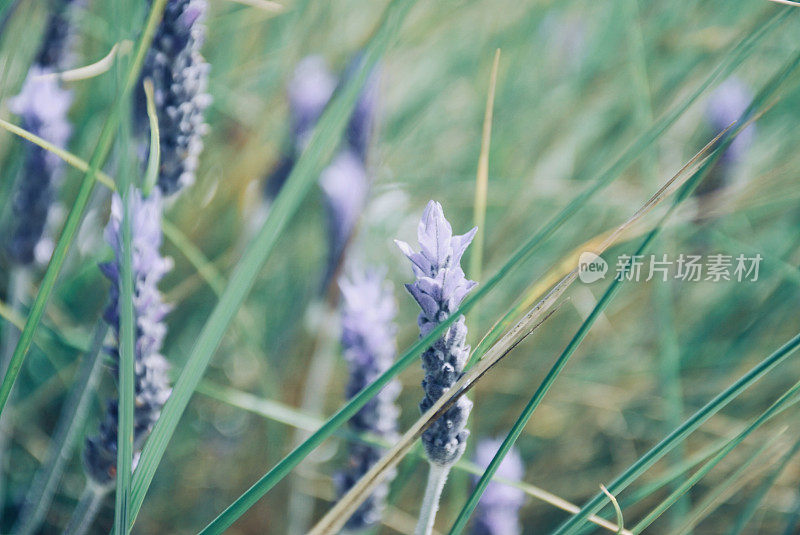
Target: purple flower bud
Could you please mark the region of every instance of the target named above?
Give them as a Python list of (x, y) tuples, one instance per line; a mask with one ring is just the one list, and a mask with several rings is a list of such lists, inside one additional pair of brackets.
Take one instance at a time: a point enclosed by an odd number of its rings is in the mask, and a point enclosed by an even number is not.
[[(411, 261), (416, 281), (405, 286), (423, 310), (417, 318), (422, 338), (457, 310), (464, 297), (477, 283), (467, 279), (460, 265), (460, 259), (476, 233), (477, 227), (462, 235), (454, 235), (439, 203), (430, 200), (424, 212), (418, 228), (418, 240), (422, 251), (416, 252), (405, 242), (395, 240), (401, 250)], [(422, 385), (426, 395), (420, 403), (420, 410), (424, 413), (461, 377), (470, 352), (466, 339), (467, 329), (462, 315), (447, 330), (436, 342), (423, 353), (422, 362), (425, 375)], [(473, 403), (463, 396), (423, 433), (422, 440), (430, 462), (443, 466), (450, 466), (460, 458), (463, 453), (469, 433), (464, 427)]]
[[(156, 189), (145, 199), (138, 190), (131, 190), (129, 205), (132, 235), (131, 249), (132, 253), (133, 301), (136, 332), (134, 363), (135, 376), (134, 449), (139, 449), (158, 418), (161, 410), (171, 391), (167, 374), (169, 364), (160, 353), (166, 333), (166, 326), (163, 321), (170, 307), (163, 303), (157, 284), (172, 267), (172, 261), (161, 256), (159, 251), (162, 241), (161, 223), (162, 205), (160, 192)], [(116, 474), (118, 414), (117, 400), (110, 401), (98, 435), (87, 440), (84, 452), (84, 466), (89, 477), (101, 486), (110, 485)], [(100, 266), (102, 272), (111, 281), (110, 302), (103, 316), (119, 340), (120, 326), (119, 303), (122, 254), (122, 242), (121, 227), (123, 211), (122, 199), (115, 193), (112, 199), (111, 215), (105, 231), (105, 238), (114, 251), (114, 260)], [(114, 360), (115, 375), (119, 375), (119, 352), (116, 346), (109, 351)]]
[[(209, 67), (200, 53), (205, 37), (204, 15), (207, 9), (206, 0), (173, 0), (168, 2), (142, 70), (141, 79), (151, 78), (154, 88), (154, 99), (159, 125), (161, 162), (158, 183), (163, 194), (169, 195), (194, 182), (200, 154), (203, 147), (202, 137), (207, 131), (204, 114), (212, 99), (207, 92)], [(149, 129), (145, 96), (140, 84), (137, 101), (136, 119), (141, 135), (145, 137)]]
[[(732, 77), (725, 81), (710, 95), (705, 112), (706, 120), (715, 135), (730, 127), (735, 121), (739, 121), (752, 100), (752, 95), (748, 87), (738, 78)], [(708, 176), (697, 187), (696, 194), (701, 195), (710, 194), (722, 188), (731, 182), (733, 172), (743, 159), (753, 142), (755, 135), (755, 124), (750, 124), (736, 136), (722, 154), (710, 171)], [(738, 124), (733, 126), (729, 133), (738, 128)]]
[[(731, 77), (723, 83), (710, 95), (706, 110), (706, 118), (709, 124), (716, 134), (727, 128), (734, 122), (739, 120), (752, 101), (752, 92), (739, 78)], [(751, 124), (741, 131), (726, 150), (721, 158), (728, 165), (732, 165), (741, 161), (754, 140), (755, 132), (755, 126)]]
[[(55, 194), (55, 185), (64, 173), (64, 162), (51, 152), (37, 145), (26, 143), (24, 147), (25, 154), (22, 173), (19, 179), (13, 202), (13, 217), (14, 223), (7, 249), (12, 259), (19, 264), (28, 265), (34, 263), (36, 246), (42, 239), (47, 219)], [(9, 100), (9, 109), (20, 117), (22, 127), (60, 148), (66, 148), (72, 128), (66, 116), (72, 100), (72, 92), (61, 88), (57, 78), (47, 75), (53, 72), (52, 68), (34, 64), (30, 69), (19, 95)]]
[[(350, 378), (346, 391), (349, 400), (389, 368), (394, 361), (396, 351), (394, 318), (396, 313), (396, 303), (390, 286), (380, 273), (368, 271), (340, 281), (342, 296), (342, 345), (345, 359), (349, 366)], [(400, 384), (396, 380), (389, 383), (350, 420), (349, 425), (352, 430), (359, 433), (369, 433), (390, 441), (397, 438), (396, 427), (399, 411), (394, 402), (400, 390)], [(335, 477), (340, 496), (350, 489), (381, 457), (383, 449), (367, 444), (352, 441), (349, 445), (348, 468)], [(385, 480), (359, 508), (348, 521), (346, 527), (352, 530), (364, 529), (380, 521), (385, 499), (388, 493), (388, 480)]]
[(334, 274), (339, 264), (343, 252), (366, 202), (370, 185), (366, 171), (362, 162), (355, 153), (347, 150), (339, 153), (320, 176), (319, 183), (324, 195), (324, 199), (327, 211), (329, 242), (329, 255), (326, 274), (323, 283), (323, 287), (327, 287), (328, 282)]

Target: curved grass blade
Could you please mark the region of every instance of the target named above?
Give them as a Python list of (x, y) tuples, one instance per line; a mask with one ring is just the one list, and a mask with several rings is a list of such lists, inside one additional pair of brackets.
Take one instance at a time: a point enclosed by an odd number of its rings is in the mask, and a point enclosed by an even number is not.
[(655, 520), (679, 498), (693, 486), (749, 435), (764, 423), (785, 409), (799, 401), (795, 396), (800, 390), (800, 381), (798, 381), (765, 411), (733, 439), (719, 452), (681, 485), (677, 488), (663, 501), (631, 530), (635, 534), (639, 534)]
[(143, 183), (143, 195), (149, 195), (158, 180), (160, 161), (160, 134), (157, 113), (154, 100), (154, 90), (152, 81), (149, 77), (143, 83), (146, 100), (146, 109), (148, 117), (150, 132), (150, 148), (148, 156), (148, 160)]
[(409, 0), (396, 0), (388, 6), (381, 24), (366, 48), (360, 71), (334, 97), (321, 118), (309, 143), (276, 200), (264, 224), (235, 269), (224, 292), (202, 330), (176, 383), (171, 395), (144, 448), (133, 479), (131, 520), (135, 520), (156, 469), (181, 416), (222, 338), (245, 298), (283, 229), (294, 214), (324, 165), (332, 156), (345, 127), (359, 93), (369, 72), (386, 50), (413, 3)]
[[(33, 338), (68, 251), (75, 236), (95, 183), (95, 177), (110, 151), (120, 118), (120, 106), (114, 105), (109, 116), (104, 124), (90, 162), (56, 245), (14, 352), (8, 369), (0, 386), (0, 413), (2, 413), (17, 377), (30, 348)], [(117, 102), (123, 102), (129, 98), (139, 73), (147, 50), (152, 40), (156, 28), (167, 0), (154, 0), (145, 28), (137, 43), (134, 57), (130, 63), (122, 90), (117, 97)]]

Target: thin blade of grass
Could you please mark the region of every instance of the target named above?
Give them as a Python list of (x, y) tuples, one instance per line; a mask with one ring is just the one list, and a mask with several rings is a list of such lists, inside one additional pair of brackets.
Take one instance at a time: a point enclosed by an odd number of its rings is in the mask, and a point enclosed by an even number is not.
[[(332, 156), (345, 127), (360, 91), (371, 69), (383, 55), (413, 4), (411, 0), (395, 0), (387, 8), (381, 23), (365, 50), (360, 71), (334, 97), (321, 118), (309, 143), (276, 200), (264, 224), (235, 269), (223, 294), (203, 328), (190, 354), (187, 362), (142, 452), (133, 480), (132, 510), (131, 521), (135, 519), (160, 461), (179, 420), (224, 334), (245, 298), (283, 229), (294, 214), (324, 165)], [(220, 518), (220, 525), (229, 525), (257, 500), (256, 492), (247, 494), (246, 502), (250, 505), (243, 507), (244, 502), (238, 501)], [(293, 459), (297, 462), (310, 450), (307, 443)], [(331, 432), (347, 419), (331, 428)]]
[(800, 381), (798, 381), (766, 410), (732, 440), (710, 460), (675, 490), (631, 530), (635, 534), (639, 534), (653, 522), (679, 498), (693, 486), (748, 436), (759, 427), (786, 408), (800, 401), (795, 396), (800, 390)]
[(730, 535), (740, 535), (755, 513), (769, 490), (772, 488), (791, 460), (800, 450), (800, 439), (789, 449), (772, 472), (758, 487), (751, 498), (742, 509), (733, 527), (730, 532)]
[(157, 113), (154, 100), (154, 90), (152, 80), (148, 78), (143, 83), (146, 100), (146, 108), (148, 117), (150, 132), (150, 142), (148, 160), (144, 178), (142, 191), (144, 195), (149, 195), (153, 187), (155, 186), (158, 179), (160, 163), (160, 134)]
[[(120, 119), (119, 107), (115, 105), (103, 126), (98, 141), (79, 189), (54, 250), (14, 352), (8, 369), (0, 386), (0, 415), (6, 405), (13, 386), (29, 351), (35, 332), (41, 320), (48, 300), (52, 292), (69, 249), (75, 236), (95, 183), (95, 177), (110, 151)], [(144, 30), (137, 43), (135, 54), (130, 63), (123, 86), (117, 97), (118, 102), (123, 102), (128, 99), (134, 86), (157, 25), (167, 0), (154, 0)]]
[(499, 47), (495, 52), (490, 76), (490, 80), (486, 103), (482, 132), (481, 144), (476, 181), (473, 220), (473, 224), (478, 230), (473, 240), (470, 261), (470, 268), (469, 275), (475, 280), (481, 280), (484, 242), (486, 230), (485, 226), (488, 190), (489, 158), (491, 139), (491, 132), (493, 111), (500, 55)]
[[(750, 470), (751, 465), (769, 448), (774, 445), (784, 432), (785, 428), (764, 442), (742, 463), (720, 483), (715, 484), (691, 512), (683, 515), (684, 522), (670, 535), (680, 535), (689, 533), (705, 518), (752, 478), (759, 475), (758, 470)], [(771, 457), (773, 452), (769, 452)]]

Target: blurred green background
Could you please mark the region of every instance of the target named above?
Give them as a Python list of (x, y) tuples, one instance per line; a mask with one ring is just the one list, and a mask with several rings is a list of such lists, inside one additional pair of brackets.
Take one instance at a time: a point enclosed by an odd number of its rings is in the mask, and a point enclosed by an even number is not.
[[(671, 3), (628, 0), (516, 1), (418, 2), (381, 63), (379, 119), (368, 166), (374, 186), (345, 261), (386, 266), (398, 300), (399, 349), (407, 348), (417, 338), (416, 305), (402, 287), (413, 275), (391, 239), (413, 240), (419, 214), (429, 199), (439, 200), (458, 234), (471, 227), (480, 135), (494, 49), (501, 48), (492, 133), (483, 275), (493, 275), (511, 253), (615, 161), (630, 144), (698, 87), (738, 42), (783, 8), (762, 0), (712, 0)], [(684, 419), (796, 333), (800, 251), (800, 150), (800, 74), (792, 73), (757, 122), (757, 133), (731, 187), (715, 193), (714, 209), (698, 217), (694, 200), (678, 213), (651, 251), (659, 254), (760, 253), (764, 259), (757, 282), (643, 282), (626, 284), (563, 372), (517, 443), (526, 464), (526, 481), (580, 505)], [(293, 408), (301, 407), (311, 359), (327, 335), (318, 292), (327, 254), (325, 216), (317, 188), (290, 223), (214, 359), (173, 438), (134, 528), (135, 533), (194, 533), (201, 528), (292, 448), (296, 437), (293, 426), (244, 409), (234, 390)], [(263, 185), (290, 132), (285, 87), (297, 62), (307, 54), (322, 54), (337, 71), (366, 43), (387, 2), (288, 2), (280, 14), (224, 0), (211, 0), (204, 54), (211, 66), (209, 126), (197, 181), (165, 214), (226, 277), (244, 249), (259, 208)], [(51, 352), (34, 348), (18, 381), (3, 529), (8, 526), (47, 447), (79, 355), (68, 340), (85, 343), (106, 302), (108, 286), (95, 264), (111, 255), (100, 236), (107, 217), (109, 191), (99, 187), (47, 310), (45, 326), (58, 334)], [(624, 221), (716, 133), (704, 121), (708, 91), (605, 189), (599, 193), (466, 317), (473, 346), (526, 289), (582, 242)], [(608, 284), (575, 284), (558, 313), (474, 388), (470, 438), (504, 436), (553, 362)], [(792, 408), (750, 437), (649, 529), (653, 533), (672, 533), (703, 498), (723, 484), (730, 493), (694, 529), (695, 534), (729, 533), (739, 513), (800, 434)], [(645, 515), (669, 490), (669, 485), (627, 508), (625, 499), (719, 439), (731, 436), (797, 380), (800, 370), (796, 355), (745, 393), (619, 497), (628, 524)], [(334, 437), (234, 525), (229, 533), (287, 533), (291, 492), (309, 494), (317, 518), (331, 506), (334, 491), (330, 477), (343, 462), (345, 441)], [(217, 297), (180, 249), (167, 240), (164, 251), (176, 264), (162, 286), (171, 311), (165, 355), (179, 371)], [(48, 2), (22, 1), (0, 36), (0, 102), (17, 93), (36, 49)], [(111, 73), (70, 84), (77, 94), (71, 113), (75, 128), (70, 150), (85, 159), (92, 151), (115, 88)], [(736, 76), (756, 91), (797, 51), (800, 10), (773, 28), (736, 70)], [(744, 533), (783, 533), (799, 503), (800, 458), (792, 460), (771, 487)], [(390, 511), (380, 533), (412, 532), (427, 463), (409, 456), (392, 487)], [(93, 62), (106, 54), (115, 41), (108, 0), (92, 0), (80, 16), (78, 65)], [(84, 484), (78, 453), (74, 454), (47, 518), (45, 533), (54, 533), (66, 523)], [(8, 221), (10, 194), (20, 166), (22, 140), (0, 130), (0, 221)], [(470, 492), (471, 477), (455, 470), (446, 489), (436, 527), (446, 532)], [(568, 516), (553, 506), (530, 497), (521, 513), (526, 533), (548, 533)], [(330, 415), (342, 404), (347, 368), (337, 354), (315, 418)], [(403, 372), (401, 431), (417, 419), (421, 371), (416, 365)], [(104, 398), (115, 390), (112, 375), (106, 371), (86, 431), (95, 430)], [(63, 184), (61, 202), (72, 203), (81, 173), (70, 169)], [(113, 522), (113, 499), (105, 503), (93, 533), (107, 533)], [(777, 437), (741, 476), (727, 480), (759, 447)], [(614, 247), (607, 258), (634, 251), (633, 241)], [(14, 123), (3, 102), (0, 115)], [(105, 169), (114, 176), (114, 155)]]

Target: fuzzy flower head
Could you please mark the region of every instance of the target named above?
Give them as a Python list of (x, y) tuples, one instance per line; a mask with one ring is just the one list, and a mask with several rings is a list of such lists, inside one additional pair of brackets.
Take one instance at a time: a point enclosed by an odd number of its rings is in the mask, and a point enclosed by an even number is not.
[[(525, 493), (520, 489), (497, 482), (490, 482), (479, 502), (476, 512), (473, 531), (473, 535), (516, 535), (521, 533), (518, 516), (525, 499)], [(524, 464), (521, 457), (516, 449), (512, 448), (506, 455), (496, 471), (496, 476), (517, 482), (524, 478)], [(486, 469), (501, 446), (502, 441), (487, 439), (479, 441), (475, 453), (475, 464), (482, 469)]]
[[(396, 241), (401, 250), (411, 261), (416, 280), (405, 286), (422, 309), (418, 317), (420, 337), (424, 337), (456, 311), (466, 295), (477, 283), (467, 279), (460, 265), (463, 254), (475, 235), (477, 227), (463, 235), (454, 235), (439, 203), (430, 201), (425, 210), (418, 228), (419, 252), (414, 251), (408, 243)], [(462, 315), (422, 354), (422, 364), (425, 375), (422, 385), (426, 395), (420, 403), (420, 410), (424, 413), (462, 376), (464, 367), (468, 359), (470, 349), (466, 342), (467, 328)], [(422, 439), (428, 459), (433, 463), (442, 466), (451, 466), (463, 453), (469, 433), (465, 428), (472, 404), (464, 395), (423, 433)]]
[[(391, 288), (382, 274), (375, 271), (355, 272), (349, 279), (343, 279), (339, 282), (342, 293), (342, 345), (345, 359), (348, 363), (350, 377), (345, 394), (350, 399), (389, 368), (394, 361), (396, 350), (394, 317), (396, 313), (396, 305)], [(389, 441), (396, 440), (396, 428), (399, 411), (394, 403), (401, 387), (397, 381), (391, 381), (350, 420), (349, 425), (354, 432), (371, 433)], [(335, 481), (340, 495), (344, 494), (379, 460), (383, 452), (382, 448), (353, 441), (349, 446), (348, 467), (335, 476)], [(385, 480), (348, 520), (346, 527), (351, 530), (362, 530), (379, 522), (388, 490), (388, 480)]]
[[(14, 227), (6, 247), (12, 259), (18, 264), (27, 265), (34, 263), (36, 246), (42, 239), (49, 212), (53, 202), (55, 185), (63, 174), (64, 164), (55, 154), (36, 145), (26, 144), (24, 148), (25, 154), (22, 173), (19, 179), (13, 202)], [(9, 109), (20, 117), (22, 127), (60, 148), (66, 147), (71, 131), (71, 127), (67, 115), (73, 97), (71, 91), (63, 89), (56, 78), (48, 75), (54, 71), (50, 68), (35, 64), (29, 71), (20, 93), (8, 101)]]
[[(161, 409), (171, 393), (167, 374), (169, 364), (160, 353), (166, 333), (164, 318), (170, 309), (163, 301), (157, 286), (161, 279), (172, 267), (171, 261), (161, 256), (159, 250), (162, 242), (161, 225), (162, 202), (160, 194), (156, 188), (149, 197), (144, 198), (138, 190), (132, 190), (129, 196), (132, 238), (131, 244), (133, 285), (133, 303), (136, 331), (134, 362), (135, 407), (134, 412), (134, 448), (140, 448), (159, 416)], [(84, 464), (88, 475), (96, 484), (109, 485), (116, 475), (116, 461), (118, 414), (117, 400), (111, 400), (97, 436), (88, 439), (84, 453)], [(110, 302), (103, 316), (119, 340), (120, 328), (119, 307), (121, 284), (123, 201), (116, 193), (112, 199), (111, 217), (105, 231), (105, 237), (114, 252), (114, 260), (100, 265), (101, 270), (111, 283)], [(115, 374), (119, 371), (119, 350), (115, 347), (109, 350), (114, 362)]]
[[(202, 137), (207, 131), (204, 114), (212, 99), (207, 93), (209, 66), (200, 54), (205, 35), (204, 19), (207, 8), (206, 0), (173, 0), (168, 2), (142, 70), (142, 80), (149, 78), (153, 81), (155, 106), (157, 111), (159, 125), (161, 162), (158, 184), (163, 194), (169, 195), (194, 182), (200, 154), (203, 147)], [(149, 129), (143, 89), (139, 91), (137, 102), (137, 123), (143, 136)]]

